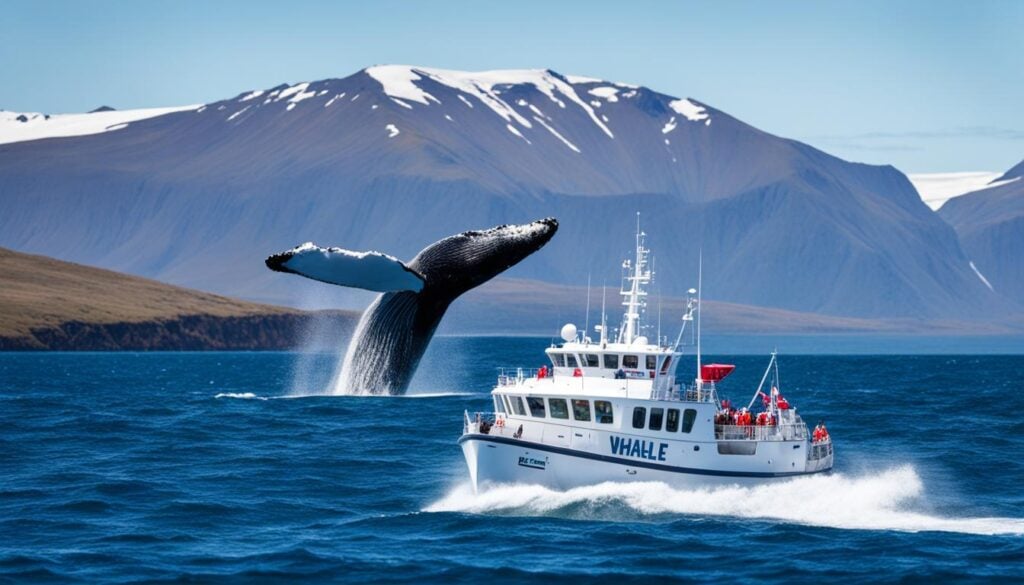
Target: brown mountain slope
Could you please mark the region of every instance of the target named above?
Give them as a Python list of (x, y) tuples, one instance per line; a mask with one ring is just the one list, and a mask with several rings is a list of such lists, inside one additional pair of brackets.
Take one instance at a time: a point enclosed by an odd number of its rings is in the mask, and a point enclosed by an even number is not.
[[(280, 349), (294, 346), (308, 322), (315, 315), (293, 309), (253, 303), (165, 284), (152, 280), (0, 248), (0, 349)], [(340, 327), (352, 327), (353, 313), (335, 312), (326, 316)]]

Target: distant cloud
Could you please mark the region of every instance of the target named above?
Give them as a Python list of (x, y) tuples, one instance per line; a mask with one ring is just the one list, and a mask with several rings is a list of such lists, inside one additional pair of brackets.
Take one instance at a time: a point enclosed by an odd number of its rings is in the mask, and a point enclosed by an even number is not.
[(903, 152), (920, 152), (925, 150), (923, 147), (900, 144), (868, 144), (861, 142), (851, 141), (837, 137), (818, 137), (806, 140), (812, 144), (816, 141), (831, 148), (838, 148), (858, 151)]
[(963, 126), (949, 129), (930, 131), (876, 132), (871, 132), (843, 135), (825, 135), (808, 137), (812, 140), (835, 142), (865, 140), (895, 140), (918, 139), (944, 139), (981, 138), (1016, 141), (1024, 139), (1024, 130), (986, 126)]

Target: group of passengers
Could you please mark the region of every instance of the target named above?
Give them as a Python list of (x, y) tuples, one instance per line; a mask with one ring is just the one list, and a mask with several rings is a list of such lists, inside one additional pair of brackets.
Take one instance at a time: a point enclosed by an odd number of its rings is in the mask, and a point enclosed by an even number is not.
[(813, 431), (812, 436), (814, 443), (819, 443), (828, 441), (830, 437), (827, 429), (823, 421), (819, 421)]
[(715, 418), (715, 425), (753, 426), (773, 426), (777, 424), (776, 417), (771, 413), (767, 411), (763, 411), (755, 415), (749, 409), (745, 407), (737, 409), (729, 404), (729, 401), (725, 400), (722, 405), (723, 408), (718, 413)]

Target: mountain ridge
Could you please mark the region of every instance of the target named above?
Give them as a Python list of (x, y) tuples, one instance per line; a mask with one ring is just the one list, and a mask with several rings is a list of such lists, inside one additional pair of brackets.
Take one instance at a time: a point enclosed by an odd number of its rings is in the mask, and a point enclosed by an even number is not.
[(1024, 237), (1024, 167), (1024, 160), (1009, 170), (985, 188), (950, 199), (939, 210), (939, 215), (956, 229), (963, 246), (976, 270), (982, 275), (993, 290), (1024, 303)]
[(554, 215), (560, 218), (561, 232), (545, 251), (512, 270), (511, 276), (568, 285), (613, 272), (629, 246), (638, 209), (660, 262), (661, 282), (670, 291), (691, 287), (699, 248), (712, 269), (704, 277), (721, 301), (843, 316), (932, 318), (955, 313), (984, 319), (1010, 305), (975, 276), (952, 228), (929, 211), (905, 176), (894, 168), (846, 162), (803, 143), (770, 135), (696, 99), (681, 100), (643, 87), (565, 76), (549, 70), (471, 73), (389, 65), (423, 95), (386, 87), (365, 69), (347, 77), (251, 91), (195, 109), (140, 120), (103, 134), (0, 145), (0, 188), (14, 213), (0, 221), (0, 245), (93, 263), (204, 290), (292, 305), (317, 289), (267, 273), (259, 262), (265, 254), (309, 240), (356, 249), (376, 249), (406, 259), (430, 242), (456, 232)]

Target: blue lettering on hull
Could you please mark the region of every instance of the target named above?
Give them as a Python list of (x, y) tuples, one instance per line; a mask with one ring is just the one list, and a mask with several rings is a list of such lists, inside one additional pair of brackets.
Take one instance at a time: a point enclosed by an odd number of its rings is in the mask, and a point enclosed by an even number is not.
[(655, 454), (655, 442), (640, 439), (626, 438), (612, 435), (610, 438), (611, 450), (612, 454), (621, 455), (646, 459), (654, 461), (665, 461), (668, 444), (664, 443), (658, 443), (657, 448), (657, 454)]
[(546, 470), (546, 465), (547, 461), (530, 457), (520, 456), (518, 459), (518, 465), (524, 467), (541, 470)]

